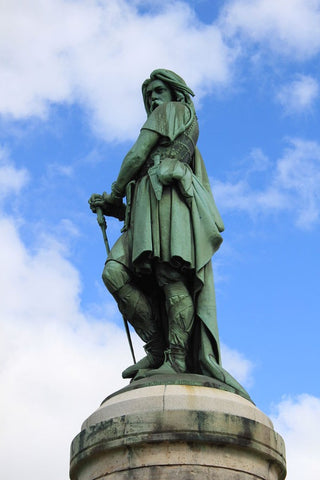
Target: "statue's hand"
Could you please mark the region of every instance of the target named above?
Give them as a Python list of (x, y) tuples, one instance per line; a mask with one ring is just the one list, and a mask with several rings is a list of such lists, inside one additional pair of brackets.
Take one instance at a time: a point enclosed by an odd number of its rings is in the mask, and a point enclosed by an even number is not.
[(170, 158), (164, 158), (159, 165), (158, 174), (159, 179), (163, 185), (169, 185), (175, 180), (181, 180), (186, 173), (187, 166), (183, 163), (178, 160)]
[(88, 201), (90, 208), (94, 214), (95, 212), (96, 214), (96, 210), (99, 206), (99, 208), (103, 209), (104, 204), (104, 200), (103, 195), (97, 194), (93, 193), (95, 194), (92, 194)]
[(125, 211), (126, 207), (124, 203), (120, 200), (116, 198), (111, 194), (108, 194), (104, 191), (102, 195), (98, 194), (92, 194), (88, 202), (91, 209), (93, 213), (97, 213), (97, 208), (101, 208), (103, 214), (108, 216), (112, 216), (119, 219), (119, 220), (123, 220), (125, 216)]

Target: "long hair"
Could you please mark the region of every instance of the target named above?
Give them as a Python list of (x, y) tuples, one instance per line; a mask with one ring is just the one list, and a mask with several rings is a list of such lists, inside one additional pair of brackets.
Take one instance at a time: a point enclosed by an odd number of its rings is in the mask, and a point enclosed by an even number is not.
[(190, 106), (194, 111), (194, 106), (190, 96), (194, 96), (193, 92), (187, 85), (183, 79), (178, 75), (172, 71), (164, 69), (156, 69), (150, 74), (150, 78), (145, 80), (142, 85), (142, 92), (145, 108), (148, 116), (150, 113), (150, 107), (148, 102), (147, 93), (147, 88), (150, 83), (155, 80), (160, 80), (164, 82), (170, 89), (173, 96), (173, 100), (184, 103)]

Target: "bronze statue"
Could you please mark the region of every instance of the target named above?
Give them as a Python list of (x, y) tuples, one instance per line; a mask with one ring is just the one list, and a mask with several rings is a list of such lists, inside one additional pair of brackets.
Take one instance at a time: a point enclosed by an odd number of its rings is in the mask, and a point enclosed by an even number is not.
[(99, 207), (104, 214), (123, 218), (122, 198), (126, 196), (125, 219), (123, 233), (110, 251), (102, 275), (104, 283), (115, 299), (122, 314), (145, 343), (146, 356), (123, 372), (123, 377), (137, 379), (152, 375), (190, 373), (210, 376), (238, 390), (243, 390), (236, 380), (222, 368), (221, 364), (211, 257), (218, 249), (222, 241), (223, 223), (214, 201), (204, 163), (196, 145), (199, 132), (196, 114), (191, 98), (194, 94), (181, 77), (169, 70), (157, 69), (141, 86), (147, 117), (136, 142), (124, 159), (117, 179), (112, 186), (111, 193), (93, 194), (88, 202), (95, 213)]

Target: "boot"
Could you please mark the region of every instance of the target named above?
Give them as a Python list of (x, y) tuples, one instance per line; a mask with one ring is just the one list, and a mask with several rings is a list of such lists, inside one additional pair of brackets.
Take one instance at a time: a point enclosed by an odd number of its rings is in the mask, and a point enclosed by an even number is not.
[(159, 375), (183, 373), (187, 373), (186, 357), (187, 359), (187, 352), (185, 348), (180, 346), (175, 345), (171, 345), (169, 349), (164, 352), (165, 360), (163, 364), (158, 368), (149, 372), (148, 372), (147, 376), (160, 374)]
[(169, 348), (164, 352), (165, 356), (164, 362), (159, 368), (148, 371), (143, 375), (146, 376), (168, 374), (187, 373), (188, 370), (186, 362), (188, 351), (189, 339), (192, 329), (194, 318), (194, 306), (191, 296), (182, 282), (176, 282), (165, 286), (164, 290), (166, 297), (166, 304), (169, 326), (168, 341), (169, 339)]
[(158, 335), (154, 335), (153, 339), (146, 343), (144, 347), (147, 355), (135, 364), (130, 366), (122, 372), (122, 378), (133, 378), (137, 374), (139, 370), (152, 369), (156, 369), (163, 363), (164, 359), (164, 346), (162, 338)]
[(132, 284), (128, 283), (113, 294), (117, 301), (119, 309), (123, 315), (131, 324), (139, 336), (146, 344), (144, 348), (147, 355), (138, 362), (130, 366), (122, 372), (122, 378), (133, 378), (140, 369), (158, 368), (162, 363), (164, 359), (164, 342), (160, 331), (160, 327), (158, 323), (156, 314), (152, 310), (150, 302), (146, 296)]

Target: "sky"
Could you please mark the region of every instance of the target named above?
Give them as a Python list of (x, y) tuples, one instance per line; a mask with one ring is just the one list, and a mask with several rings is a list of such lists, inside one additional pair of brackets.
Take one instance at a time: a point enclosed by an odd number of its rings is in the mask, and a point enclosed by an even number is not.
[[(122, 321), (114, 302), (102, 284), (101, 275), (106, 255), (101, 233), (87, 202), (91, 194), (109, 191), (124, 157), (136, 139), (145, 118), (140, 86), (154, 68), (169, 68), (183, 77), (194, 92), (200, 130), (198, 146), (205, 160), (215, 199), (225, 224), (224, 242), (213, 259), (218, 317), (223, 364), (249, 392), (257, 407), (270, 416), (286, 443), (289, 480), (320, 479), (319, 283), (320, 259), (320, 110), (320, 0), (160, 0), (1, 0), (0, 5), (0, 229), (1, 418), (0, 451), (2, 475), (9, 480), (68, 479), (69, 445), (84, 421), (108, 395), (128, 384), (120, 375), (131, 361)], [(108, 221), (108, 239), (112, 245), (120, 234), (121, 222), (111, 217)], [(137, 357), (144, 355), (140, 341), (133, 335)]]

